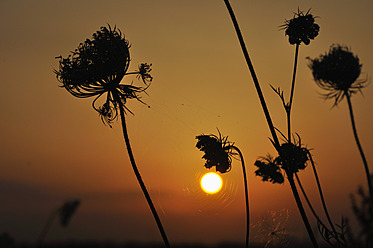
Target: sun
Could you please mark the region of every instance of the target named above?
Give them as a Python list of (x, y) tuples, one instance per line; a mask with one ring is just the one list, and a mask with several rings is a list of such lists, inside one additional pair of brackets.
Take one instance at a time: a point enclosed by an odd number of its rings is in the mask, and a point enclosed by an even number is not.
[(214, 194), (220, 191), (222, 187), (223, 183), (222, 179), (218, 174), (213, 172), (209, 172), (209, 173), (204, 174), (201, 179), (200, 184), (203, 191), (209, 194)]

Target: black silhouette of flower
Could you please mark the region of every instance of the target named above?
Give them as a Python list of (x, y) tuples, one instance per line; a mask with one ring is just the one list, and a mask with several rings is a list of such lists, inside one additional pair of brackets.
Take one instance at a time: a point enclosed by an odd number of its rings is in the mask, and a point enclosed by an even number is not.
[(298, 9), (298, 13), (294, 13), (294, 17), (289, 20), (285, 20), (285, 24), (281, 25), (282, 29), (285, 29), (285, 35), (289, 36), (289, 43), (292, 44), (296, 44), (300, 45), (302, 41), (305, 45), (309, 45), (311, 39), (313, 40), (318, 34), (320, 29), (319, 25), (315, 23), (315, 17), (311, 14), (309, 10), (305, 13)]
[[(109, 125), (117, 116), (118, 103), (121, 102), (127, 111), (131, 112), (125, 105), (128, 99), (136, 99), (141, 102), (140, 98), (138, 94), (146, 90), (153, 77), (149, 74), (151, 70), (151, 64), (143, 63), (140, 65), (138, 71), (132, 72), (127, 72), (130, 62), (129, 43), (119, 29), (115, 27), (112, 29), (109, 24), (108, 28), (101, 26), (100, 30), (93, 34), (92, 39), (88, 39), (79, 45), (77, 49), (66, 58), (59, 57), (59, 69), (55, 71), (58, 81), (62, 83), (61, 87), (63, 87), (74, 96), (80, 98), (96, 97), (92, 104), (94, 108), (100, 115), (103, 121)], [(120, 84), (124, 76), (130, 74), (135, 74), (145, 83), (145, 87), (140, 87), (129, 84)], [(106, 93), (107, 94), (105, 103), (99, 107), (95, 106), (96, 100)]]
[(280, 184), (284, 182), (284, 177), (282, 171), (283, 169), (287, 175), (292, 175), (300, 170), (305, 169), (309, 160), (309, 150), (301, 145), (301, 139), (298, 134), (298, 140), (295, 144), (287, 142), (282, 144), (279, 148), (279, 153), (282, 154), (274, 159), (270, 154), (265, 157), (261, 157), (253, 164), (259, 168), (255, 172), (256, 175), (262, 177), (262, 181), (268, 181), (274, 183), (280, 183)]
[(343, 99), (346, 94), (351, 95), (359, 91), (366, 86), (366, 80), (358, 80), (361, 73), (361, 69), (362, 65), (360, 64), (358, 56), (353, 54), (347, 46), (337, 45), (333, 44), (330, 48), (328, 53), (317, 58), (313, 59), (307, 58), (310, 62), (309, 67), (312, 71), (314, 79), (318, 86), (329, 93), (324, 94), (325, 99), (335, 98), (335, 102), (334, 105), (336, 105)]
[(307, 161), (309, 160), (308, 155), (308, 149), (306, 148), (301, 146), (300, 141), (298, 144), (288, 143), (283, 143), (280, 148), (281, 154), (282, 155), (277, 158), (277, 163), (281, 165), (282, 168), (288, 173), (296, 173), (300, 170), (302, 170), (306, 168)]
[(64, 203), (64, 204), (59, 210), (60, 222), (62, 226), (66, 227), (68, 224), (71, 218), (76, 211), (78, 207), (80, 204), (80, 200), (71, 200), (73, 201), (68, 201)]
[(279, 164), (277, 163), (278, 161), (277, 159), (273, 159), (268, 153), (267, 157), (261, 157), (257, 160), (255, 161), (254, 165), (258, 167), (258, 168), (255, 172), (256, 177), (257, 176), (262, 177), (262, 181), (268, 181), (272, 183), (276, 183), (280, 184), (284, 183), (284, 177), (282, 173), (281, 172), (281, 168)]
[(232, 156), (237, 154), (232, 151), (232, 146), (233, 144), (228, 141), (228, 137), (222, 137), (219, 132), (219, 138), (215, 135), (200, 135), (196, 137), (197, 141), (196, 147), (201, 151), (205, 153), (202, 158), (206, 160), (205, 167), (209, 169), (215, 166), (217, 171), (223, 173), (230, 171), (231, 167), (232, 160)]

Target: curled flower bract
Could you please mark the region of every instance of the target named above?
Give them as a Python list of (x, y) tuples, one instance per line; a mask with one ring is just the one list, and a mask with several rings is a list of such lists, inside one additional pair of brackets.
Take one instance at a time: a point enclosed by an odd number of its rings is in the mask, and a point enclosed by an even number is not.
[(78, 207), (80, 204), (80, 200), (73, 200), (71, 201), (67, 201), (59, 210), (60, 221), (62, 226), (67, 226), (71, 218), (76, 211)]
[[(151, 70), (151, 64), (143, 63), (139, 66), (138, 71), (132, 72), (127, 72), (130, 62), (129, 43), (119, 29), (109, 27), (101, 27), (100, 30), (93, 34), (92, 39), (87, 39), (82, 43), (66, 58), (59, 57), (59, 69), (54, 71), (58, 80), (66, 90), (76, 97), (81, 98), (96, 97), (93, 103), (93, 107), (100, 115), (104, 123), (110, 124), (118, 115), (117, 113), (118, 103), (121, 103), (123, 107), (132, 113), (125, 105), (128, 99), (136, 99), (141, 102), (138, 94), (146, 90), (153, 78), (150, 74)], [(137, 78), (144, 82), (145, 87), (141, 87), (130, 84), (120, 84), (124, 76), (131, 74), (137, 74)], [(102, 106), (95, 106), (97, 99), (107, 93), (106, 100)]]
[(198, 149), (205, 153), (202, 158), (206, 160), (205, 167), (209, 169), (215, 166), (217, 171), (223, 173), (230, 171), (231, 167), (232, 159), (232, 155), (236, 155), (234, 154), (231, 147), (232, 143), (228, 142), (228, 137), (218, 137), (215, 135), (200, 135), (195, 138), (198, 140), (196, 146)]
[(353, 54), (348, 47), (338, 45), (332, 45), (328, 53), (322, 55), (318, 58), (312, 59), (308, 58), (310, 62), (309, 67), (312, 71), (314, 79), (318, 86), (322, 89), (329, 92), (323, 95), (326, 99), (335, 98), (335, 106), (343, 99), (346, 93), (350, 95), (358, 91), (366, 86), (366, 80), (358, 80), (361, 73), (361, 69), (362, 65), (360, 64), (358, 56)]
[(289, 20), (285, 20), (285, 24), (282, 25), (283, 29), (285, 29), (285, 33), (288, 37), (290, 45), (297, 44), (299, 45), (302, 41), (305, 45), (309, 45), (311, 39), (313, 40), (318, 34), (320, 29), (319, 25), (315, 23), (315, 17), (311, 14), (309, 9), (306, 13), (304, 13), (298, 9), (298, 12), (294, 14), (293, 18)]

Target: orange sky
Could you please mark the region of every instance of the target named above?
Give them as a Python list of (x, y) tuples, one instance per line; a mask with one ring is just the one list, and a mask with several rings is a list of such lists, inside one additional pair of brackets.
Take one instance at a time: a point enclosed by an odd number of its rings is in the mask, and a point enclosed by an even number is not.
[[(206, 170), (203, 166), (202, 153), (195, 148), (195, 135), (216, 133), (216, 127), (242, 150), (247, 165), (253, 225), (270, 211), (290, 210), (288, 228), (296, 237), (307, 235), (302, 225), (288, 184), (278, 185), (263, 183), (255, 176), (253, 164), (258, 157), (274, 151), (268, 139), (269, 132), (231, 22), (223, 1), (212, 0), (198, 1), (98, 1), (94, 0), (69, 1), (19, 1), (1, 0), (0, 5), (0, 76), (1, 147), (0, 155), (0, 232), (7, 231), (19, 241), (36, 239), (51, 211), (69, 198), (81, 198), (82, 204), (68, 229), (62, 229), (55, 223), (46, 240), (62, 240), (77, 239), (162, 241), (132, 171), (124, 145), (119, 122), (113, 128), (105, 127), (91, 105), (91, 99), (76, 99), (59, 86), (52, 69), (59, 67), (55, 56), (65, 56), (106, 23), (118, 26), (132, 45), (130, 70), (135, 70), (140, 62), (152, 63), (154, 80), (143, 99), (151, 108), (136, 101), (129, 102), (128, 107), (136, 114), (127, 116), (128, 130), (139, 169), (157, 208), (171, 243), (184, 242), (218, 242), (223, 241), (244, 242), (245, 228), (245, 213), (241, 169), (238, 161), (234, 161), (232, 171), (223, 177), (225, 187), (219, 195), (208, 196), (200, 190), (198, 179)], [(345, 100), (332, 110), (332, 102), (321, 99), (304, 57), (314, 58), (327, 51), (332, 43), (346, 44), (358, 55), (363, 66), (363, 77), (371, 78), (373, 70), (373, 42), (372, 19), (373, 3), (367, 0), (289, 1), (245, 1), (231, 0), (276, 127), (285, 130), (285, 114), (280, 101), (268, 84), (283, 88), (287, 97), (292, 73), (294, 47), (290, 45), (279, 27), (287, 19), (292, 18), (292, 11), (311, 9), (320, 27), (320, 35), (308, 46), (301, 45), (293, 111), (293, 128), (312, 151), (316, 160), (326, 199), (335, 222), (339, 222), (341, 215), (350, 215), (349, 195), (366, 182), (362, 162), (355, 145)], [(359, 135), (369, 164), (373, 163), (373, 138), (372, 125), (373, 87), (369, 86), (360, 94), (354, 95), (352, 99)], [(300, 174), (317, 209), (321, 209), (310, 167)]]

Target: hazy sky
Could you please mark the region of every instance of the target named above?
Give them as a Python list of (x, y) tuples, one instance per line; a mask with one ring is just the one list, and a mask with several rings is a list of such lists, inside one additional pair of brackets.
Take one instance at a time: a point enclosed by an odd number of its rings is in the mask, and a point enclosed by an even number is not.
[[(288, 184), (276, 185), (261, 182), (260, 178), (255, 177), (253, 164), (258, 157), (275, 153), (268, 139), (270, 134), (226, 8), (222, 0), (167, 0), (119, 1), (73, 0), (55, 1), (0, 0), (0, 114), (1, 145), (0, 154), (0, 232), (7, 231), (19, 241), (32, 241), (37, 238), (50, 212), (61, 205), (66, 199), (79, 198), (83, 202), (67, 229), (61, 229), (56, 221), (46, 240), (88, 239), (124, 241), (129, 240), (162, 241), (130, 165), (119, 123), (110, 128), (103, 125), (97, 113), (91, 106), (92, 99), (76, 99), (60, 86), (53, 72), (59, 66), (55, 56), (66, 56), (101, 27), (108, 24), (119, 27), (131, 44), (131, 70), (136, 70), (140, 62), (152, 63), (154, 81), (142, 99), (150, 108), (136, 101), (130, 101), (127, 105), (136, 115), (127, 115), (128, 129), (133, 149), (140, 171), (153, 199), (171, 243), (184, 242), (216, 242), (225, 241), (244, 242), (245, 228), (245, 212), (241, 169), (239, 161), (234, 161), (232, 171), (223, 176), (224, 188), (218, 195), (208, 196), (199, 189), (199, 178), (207, 171), (203, 166), (202, 153), (195, 148), (195, 135), (216, 133), (216, 127), (242, 150), (247, 163), (252, 221), (254, 226), (272, 211), (289, 210), (289, 220), (286, 226), (290, 233), (302, 238), (306, 234)], [(346, 101), (342, 101), (338, 107), (332, 108), (333, 101), (323, 101), (307, 64), (306, 57), (314, 58), (327, 51), (332, 43), (347, 45), (358, 55), (363, 66), (363, 77), (370, 79), (373, 72), (373, 2), (367, 0), (287, 1), (232, 0), (231, 3), (240, 25), (252, 60), (276, 126), (285, 131), (285, 114), (280, 101), (268, 84), (283, 88), (288, 98), (293, 65), (294, 47), (290, 45), (279, 26), (292, 17), (296, 9), (311, 10), (320, 26), (320, 35), (308, 46), (301, 45), (292, 119), (294, 131), (302, 137), (302, 142), (312, 149), (327, 202), (335, 222), (339, 222), (342, 215), (351, 215), (349, 195), (357, 190), (358, 185), (366, 185), (364, 170), (353, 136)], [(373, 163), (373, 138), (372, 125), (373, 88), (369, 85), (363, 92), (352, 97), (359, 135), (369, 164)], [(311, 169), (307, 168), (300, 175), (316, 209), (321, 210)]]

